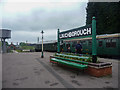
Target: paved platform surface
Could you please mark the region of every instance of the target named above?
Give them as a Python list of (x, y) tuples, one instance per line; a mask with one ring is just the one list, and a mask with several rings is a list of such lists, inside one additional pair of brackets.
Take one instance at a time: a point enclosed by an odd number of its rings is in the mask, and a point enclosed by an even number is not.
[(107, 62), (112, 62), (113, 67), (112, 72), (113, 70), (112, 75), (107, 76), (105, 77), (101, 77), (99, 78), (88, 75), (86, 73), (80, 72), (81, 73), (77, 76), (76, 72), (74, 71), (69, 70), (65, 68), (60, 67), (56, 65), (52, 66), (49, 60), (50, 55), (53, 55), (54, 53), (45, 52), (44, 54), (44, 58), (40, 58), (40, 52), (35, 52), (33, 53), (11, 53), (3, 54), (2, 57), (3, 57), (2, 62), (2, 87), (5, 88), (118, 88), (118, 65), (120, 62), (119, 60), (109, 59), (99, 58), (99, 60)]

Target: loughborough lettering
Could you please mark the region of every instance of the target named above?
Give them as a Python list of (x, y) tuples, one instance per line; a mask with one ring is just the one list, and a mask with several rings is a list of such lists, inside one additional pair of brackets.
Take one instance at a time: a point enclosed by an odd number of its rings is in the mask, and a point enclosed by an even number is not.
[(92, 29), (90, 28), (85, 28), (87, 29), (78, 30), (64, 33), (60, 34), (60, 38), (63, 39), (61, 38), (66, 38), (77, 37), (82, 36), (91, 35), (92, 33)]

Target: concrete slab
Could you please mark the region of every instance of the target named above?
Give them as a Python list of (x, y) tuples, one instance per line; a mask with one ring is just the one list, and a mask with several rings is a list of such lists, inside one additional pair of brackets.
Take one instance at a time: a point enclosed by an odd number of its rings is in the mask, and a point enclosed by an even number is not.
[(111, 76), (101, 77), (99, 78), (87, 75), (86, 73), (80, 72), (80, 73), (77, 77), (76, 71), (54, 65), (52, 66), (53, 65), (49, 62), (49, 58), (51, 54), (52, 55), (55, 53), (44, 52), (44, 58), (39, 58), (41, 57), (41, 53), (39, 52), (35, 52), (33, 53), (13, 53), (3, 54), (3, 61), (2, 65), (3, 69), (2, 73), (3, 77), (2, 80), (3, 78), (2, 84), (3, 88), (117, 88), (118, 86), (118, 64), (120, 63), (119, 60), (109, 59), (99, 58), (99, 60), (113, 63), (113, 72)]

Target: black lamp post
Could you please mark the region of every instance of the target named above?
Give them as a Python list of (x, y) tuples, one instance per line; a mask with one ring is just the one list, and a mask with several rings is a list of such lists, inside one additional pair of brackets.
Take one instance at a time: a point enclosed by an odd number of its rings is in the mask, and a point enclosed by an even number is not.
[(42, 37), (42, 51), (41, 58), (44, 58), (43, 51), (43, 32), (44, 34), (43, 30), (41, 31)]

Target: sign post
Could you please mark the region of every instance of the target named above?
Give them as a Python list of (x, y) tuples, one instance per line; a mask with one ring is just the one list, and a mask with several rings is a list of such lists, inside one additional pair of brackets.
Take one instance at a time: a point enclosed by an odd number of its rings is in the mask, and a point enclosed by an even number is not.
[(42, 51), (41, 58), (44, 58), (43, 51), (43, 32), (44, 34), (43, 29), (41, 33), (42, 33)]
[(2, 44), (1, 49), (0, 47), (0, 52), (5, 53), (7, 52), (6, 44), (5, 40), (9, 38), (11, 38), (11, 30), (5, 29), (0, 29), (0, 37)]
[(60, 32), (58, 28), (57, 37), (58, 38), (57, 41), (58, 39), (57, 44), (57, 52), (60, 53), (60, 41), (59, 34)]
[(97, 50), (96, 45), (96, 21), (94, 16), (92, 19), (92, 62), (95, 63), (96, 63), (97, 59), (97, 55), (96, 52), (97, 54), (96, 48)]
[(60, 53), (60, 40), (72, 39), (76, 39), (88, 37), (92, 37), (92, 62), (95, 63), (96, 63), (97, 59), (97, 52), (96, 48), (97, 50), (96, 43), (96, 22), (95, 17), (92, 17), (92, 24), (87, 25), (82, 27), (72, 29), (67, 31), (61, 32), (60, 32), (58, 28), (58, 35), (57, 39), (58, 37), (57, 41), (58, 39), (57, 44), (57, 52)]

